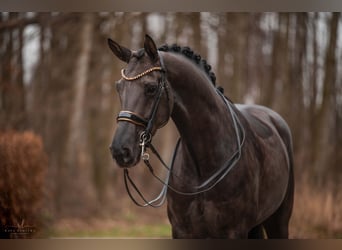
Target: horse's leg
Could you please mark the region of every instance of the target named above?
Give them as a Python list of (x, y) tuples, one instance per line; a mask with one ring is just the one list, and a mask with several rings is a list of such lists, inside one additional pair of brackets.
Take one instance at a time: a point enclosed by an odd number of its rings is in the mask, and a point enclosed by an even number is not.
[(248, 238), (251, 239), (265, 239), (265, 235), (266, 236), (264, 232), (264, 228), (262, 224), (258, 225), (251, 229), (248, 234)]
[(293, 204), (294, 196), (294, 176), (293, 172), (292, 155), (291, 158), (289, 181), (286, 194), (282, 203), (278, 209), (269, 218), (265, 220), (263, 224), (265, 228), (268, 238), (288, 238), (289, 233), (288, 232), (289, 221), (292, 213)]
[(277, 122), (276, 119), (272, 119), (273, 122), (283, 141), (286, 146), (287, 152), (289, 159), (289, 179), (287, 188), (285, 196), (279, 208), (267, 219), (263, 222), (268, 238), (288, 238), (289, 234), (288, 232), (289, 222), (292, 212), (294, 197), (294, 171), (292, 143), (291, 134), (290, 130), (285, 122)]

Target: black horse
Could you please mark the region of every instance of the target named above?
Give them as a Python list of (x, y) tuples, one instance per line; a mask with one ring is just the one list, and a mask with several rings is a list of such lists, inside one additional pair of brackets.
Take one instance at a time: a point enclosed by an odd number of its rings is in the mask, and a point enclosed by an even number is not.
[(143, 48), (136, 51), (129, 50), (108, 38), (108, 44), (115, 55), (121, 60), (127, 63), (127, 67), (121, 72), (123, 78), (115, 84), (123, 107), (118, 116), (118, 124), (114, 138), (110, 147), (112, 155), (120, 167), (124, 168), (126, 181), (136, 187), (128, 175), (128, 169), (136, 165), (142, 156), (146, 164), (151, 168), (145, 148), (152, 147), (151, 140), (157, 129), (166, 124), (171, 116), (181, 137), (177, 145), (169, 177), (166, 181), (168, 217), (172, 225), (172, 237), (177, 238), (262, 238), (266, 234), (268, 238), (288, 238), (288, 227), (293, 205), (294, 187), (292, 142), (290, 130), (285, 121), (275, 112), (265, 107), (254, 105), (240, 105), (234, 104), (223, 96), (222, 91), (215, 87), (215, 77), (206, 61), (187, 47), (172, 46), (164, 45), (158, 49), (152, 39), (146, 34)]

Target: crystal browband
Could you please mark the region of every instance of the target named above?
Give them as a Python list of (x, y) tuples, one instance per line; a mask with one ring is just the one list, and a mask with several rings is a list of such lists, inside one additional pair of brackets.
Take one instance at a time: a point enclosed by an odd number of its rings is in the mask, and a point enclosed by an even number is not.
[(124, 69), (121, 70), (121, 74), (123, 79), (130, 81), (132, 81), (140, 78), (148, 74), (153, 71), (162, 71), (162, 67), (156, 66), (158, 67), (153, 67), (135, 76), (131, 77), (126, 76), (124, 72)]

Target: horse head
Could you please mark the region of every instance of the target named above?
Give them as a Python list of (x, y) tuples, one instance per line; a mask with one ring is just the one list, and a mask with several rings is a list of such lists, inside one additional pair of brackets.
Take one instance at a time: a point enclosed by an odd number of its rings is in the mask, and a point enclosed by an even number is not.
[(121, 71), (122, 78), (116, 82), (116, 89), (120, 99), (121, 106), (121, 110), (117, 118), (118, 124), (110, 149), (112, 156), (120, 167), (126, 168), (134, 166), (139, 162), (140, 156), (144, 154), (145, 147), (151, 140), (156, 131), (167, 123), (171, 114), (173, 103), (173, 97), (170, 93), (169, 84), (167, 83), (165, 67), (161, 57), (153, 40), (150, 36), (145, 35), (144, 48), (134, 51), (122, 46), (108, 38), (108, 44), (113, 53), (121, 60), (127, 63), (127, 67)]

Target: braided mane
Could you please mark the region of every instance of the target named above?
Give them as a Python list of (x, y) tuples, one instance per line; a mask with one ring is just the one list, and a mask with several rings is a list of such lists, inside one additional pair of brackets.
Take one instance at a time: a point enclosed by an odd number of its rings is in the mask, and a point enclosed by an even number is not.
[(193, 51), (191, 48), (187, 47), (182, 47), (176, 44), (175, 44), (170, 45), (166, 44), (161, 46), (157, 49), (160, 51), (169, 52), (173, 52), (177, 53), (182, 54), (195, 63), (205, 72), (210, 79), (213, 85), (215, 86), (216, 84), (216, 77), (214, 73), (211, 70), (212, 67), (208, 64), (206, 60), (201, 58), (201, 56)]

